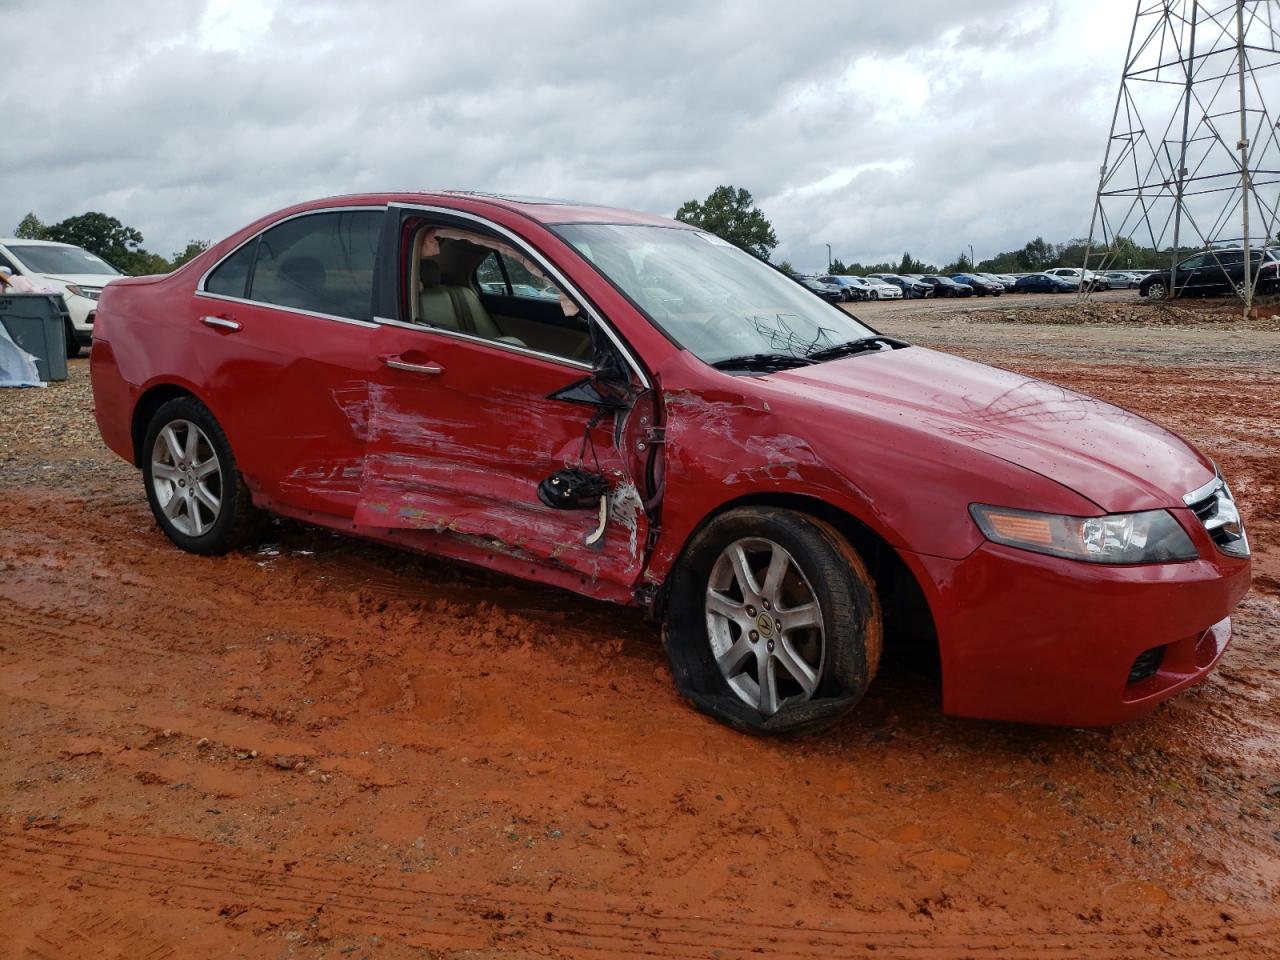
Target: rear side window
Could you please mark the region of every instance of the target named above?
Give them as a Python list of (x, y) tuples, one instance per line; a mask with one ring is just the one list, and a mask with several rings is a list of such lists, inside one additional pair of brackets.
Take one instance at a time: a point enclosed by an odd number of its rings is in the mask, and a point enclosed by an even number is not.
[(225, 260), (211, 273), (205, 285), (205, 290), (210, 293), (241, 298), (246, 294), (250, 269), (256, 252), (257, 238), (246, 244)]
[(327, 315), (363, 320), (371, 320), (374, 270), (384, 215), (382, 211), (356, 210), (305, 215), (285, 222), (265, 232), (258, 241), (249, 282), (248, 299)]

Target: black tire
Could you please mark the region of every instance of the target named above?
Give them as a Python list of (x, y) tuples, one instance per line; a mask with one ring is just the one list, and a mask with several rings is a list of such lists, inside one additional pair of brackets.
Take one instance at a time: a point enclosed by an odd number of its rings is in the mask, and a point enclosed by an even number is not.
[[(210, 410), (194, 397), (179, 397), (164, 403), (156, 412), (148, 425), (140, 455), (144, 485), (148, 501), (160, 528), (172, 542), (185, 551), (205, 555), (220, 555), (251, 540), (262, 516), (252, 505), (249, 492), (240, 474), (227, 437)], [(207, 529), (193, 535), (178, 528), (162, 508), (154, 479), (154, 452), (163, 429), (181, 421), (199, 428), (217, 460), (218, 497), (220, 509)]]
[[(721, 513), (693, 536), (673, 574), (662, 636), (675, 681), (682, 696), (699, 710), (741, 731), (764, 736), (825, 729), (850, 711), (863, 696), (878, 668), (882, 644), (882, 618), (874, 583), (859, 555), (833, 528), (818, 519), (789, 510), (766, 507), (744, 507)], [(708, 626), (707, 593), (715, 565), (725, 550), (743, 539), (764, 539), (784, 548), (821, 610), (824, 640), (815, 690), (811, 698), (785, 702), (769, 716), (734, 692), (716, 662)]]
[(73, 326), (68, 318), (65, 322), (65, 336), (66, 340), (65, 349), (67, 359), (77, 358), (80, 354), (81, 349)]

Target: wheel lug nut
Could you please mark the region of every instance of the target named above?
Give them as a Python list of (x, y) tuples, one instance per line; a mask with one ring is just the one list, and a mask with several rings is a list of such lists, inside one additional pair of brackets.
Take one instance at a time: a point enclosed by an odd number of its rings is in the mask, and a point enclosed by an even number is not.
[(769, 652), (773, 652), (775, 647), (775, 643), (773, 640), (769, 640), (767, 644), (767, 648)]
[(756, 610), (752, 605), (747, 605), (746, 610), (748, 616), (752, 617), (756, 617)]
[(765, 610), (771, 610), (771, 602), (767, 599), (763, 601), (763, 606)]
[(775, 620), (775, 627), (777, 631), (781, 632), (783, 625), (781, 620)]
[(753, 642), (758, 641), (759, 637), (757, 631), (753, 630), (749, 632), (749, 639)]

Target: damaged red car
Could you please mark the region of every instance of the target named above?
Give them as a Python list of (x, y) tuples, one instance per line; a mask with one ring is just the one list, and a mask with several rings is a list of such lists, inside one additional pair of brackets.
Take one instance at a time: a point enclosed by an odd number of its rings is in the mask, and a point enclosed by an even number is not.
[(884, 646), (924, 644), (941, 663), (943, 709), (957, 715), (1076, 725), (1106, 724), (1138, 716), (1210, 671), (1230, 641), (1232, 610), (1250, 583), (1249, 545), (1232, 495), (1212, 462), (1175, 435), (1133, 414), (1070, 390), (886, 337), (749, 255), (698, 228), (656, 216), (570, 203), (459, 193), (348, 196), (306, 203), (259, 219), (171, 274), (114, 281), (99, 302), (91, 362), (97, 421), (107, 445), (138, 467), (159, 527), (183, 550), (212, 555), (236, 545), (262, 510), (651, 611), (660, 621), (676, 685), (695, 706), (742, 729), (769, 733), (825, 724), (854, 707), (873, 680)]

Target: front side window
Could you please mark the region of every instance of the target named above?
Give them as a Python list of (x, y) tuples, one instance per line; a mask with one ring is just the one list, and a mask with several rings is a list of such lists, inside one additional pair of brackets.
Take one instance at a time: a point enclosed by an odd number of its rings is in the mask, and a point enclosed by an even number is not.
[(1178, 264), (1178, 270), (1183, 271), (1192, 270), (1201, 266), (1204, 261), (1203, 255), (1196, 255), (1183, 261)]
[(589, 362), (591, 354), (591, 340), (587, 321), (576, 303), (521, 251), (506, 242), (483, 233), (426, 224), (415, 234), (410, 252), (406, 296), (412, 321), (425, 326), (574, 361)]
[(559, 226), (557, 231), (676, 342), (709, 364), (745, 355), (785, 353), (799, 357), (873, 335), (870, 329), (765, 263), (713, 235), (694, 230), (643, 225), (575, 224)]
[(372, 316), (373, 274), (384, 217), (383, 211), (353, 210), (304, 215), (284, 222), (262, 234), (257, 242), (247, 298), (262, 303), (288, 307), (320, 314), (368, 321)]

